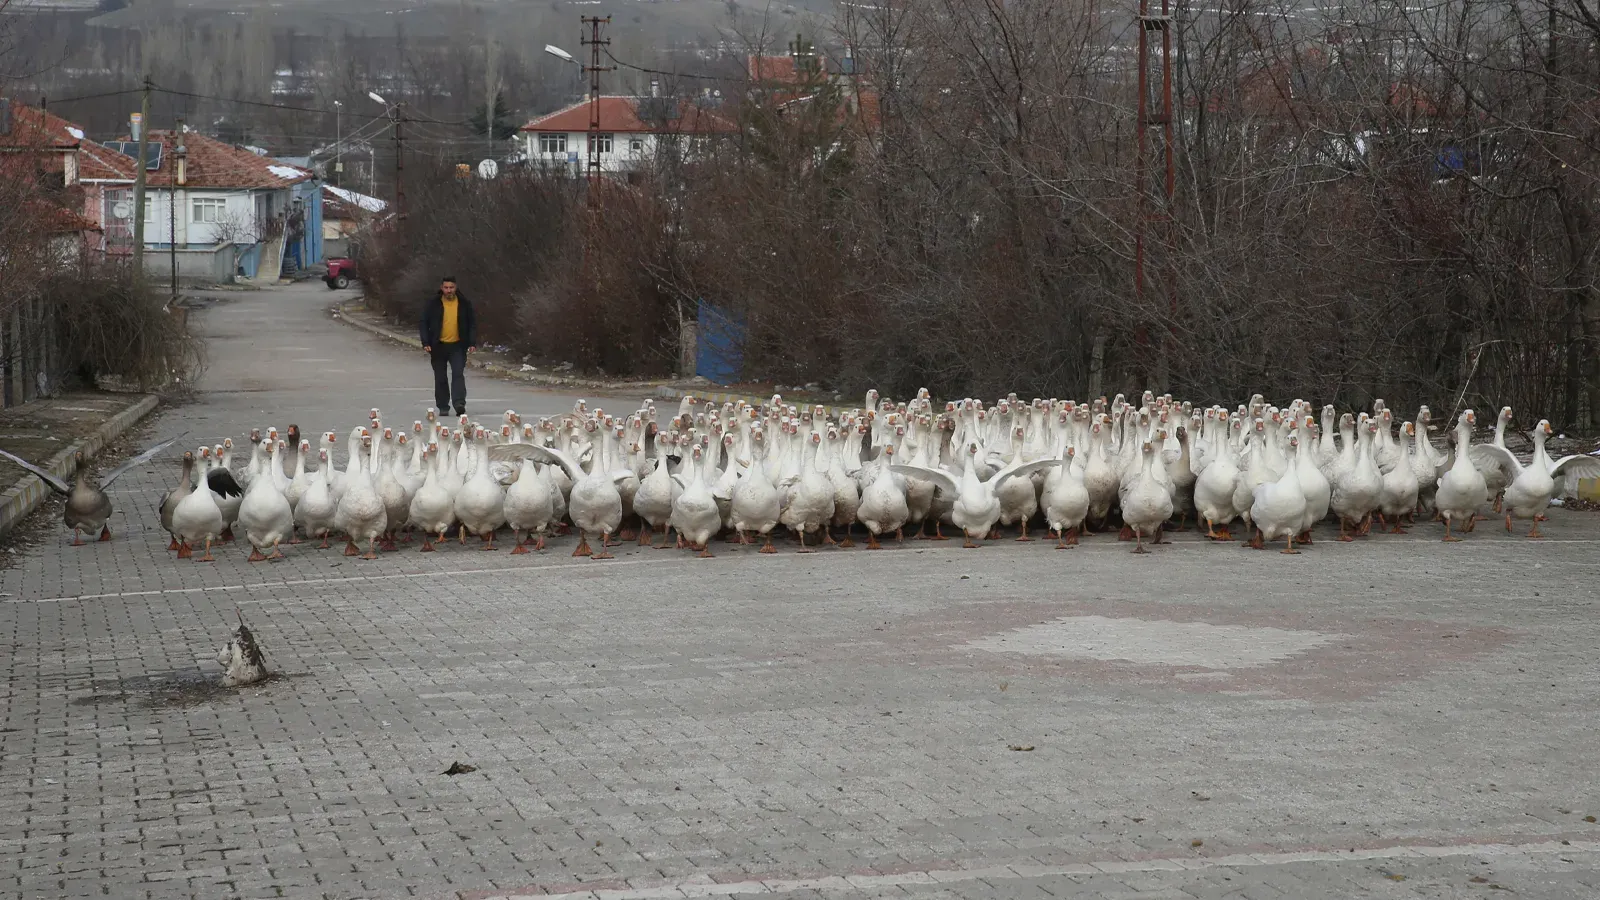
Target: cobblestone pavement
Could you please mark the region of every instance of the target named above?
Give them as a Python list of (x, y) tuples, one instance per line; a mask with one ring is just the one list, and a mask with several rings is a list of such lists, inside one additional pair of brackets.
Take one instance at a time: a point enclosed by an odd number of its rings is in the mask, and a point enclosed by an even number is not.
[[(285, 563), (248, 565), (242, 546), (224, 547), (216, 564), (178, 563), (166, 552), (152, 506), (176, 476), (169, 462), (117, 482), (116, 541), (72, 550), (63, 534), (0, 575), (0, 657), (5, 660), (0, 742), (0, 897), (391, 898), (775, 896), (785, 898), (1600, 897), (1600, 783), (1594, 775), (1599, 517), (1556, 510), (1539, 545), (1482, 526), (1461, 545), (1441, 545), (1433, 528), (1345, 545), (1323, 540), (1298, 558), (1181, 540), (1144, 558), (1101, 536), (1068, 553), (1016, 542), (965, 552), (950, 543), (766, 557), (725, 545), (714, 560), (629, 547), (610, 563), (571, 559), (569, 537), (542, 555), (514, 557), (455, 546), (430, 556), (401, 551), (370, 563), (296, 546)], [(356, 420), (373, 404), (409, 419), (429, 399), (423, 359), (328, 321), (321, 287), (235, 295), (195, 318), (212, 339), (205, 393), (155, 422), (153, 433), (219, 437), (294, 418), (309, 432)], [(215, 688), (215, 653), (239, 613), (256, 629), (280, 678), (236, 693)], [(553, 413), (574, 399), (478, 379), (471, 407)], [(442, 775), (457, 760), (476, 771)]]

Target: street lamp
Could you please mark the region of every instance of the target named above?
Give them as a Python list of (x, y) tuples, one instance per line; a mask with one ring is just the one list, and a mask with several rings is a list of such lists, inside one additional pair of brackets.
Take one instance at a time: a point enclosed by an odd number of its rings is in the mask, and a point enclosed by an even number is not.
[(562, 49), (553, 45), (546, 44), (544, 48), (544, 52), (557, 58), (573, 64), (577, 67), (578, 81), (577, 80), (578, 94), (582, 95), (582, 79), (584, 72), (584, 68), (582, 64), (570, 54)]
[(402, 134), (403, 114), (399, 103), (391, 106), (384, 97), (374, 91), (368, 91), (368, 97), (386, 107), (386, 111), (393, 124), (393, 132), (395, 144), (395, 214), (403, 221), (406, 213), (403, 186), (403, 138)]

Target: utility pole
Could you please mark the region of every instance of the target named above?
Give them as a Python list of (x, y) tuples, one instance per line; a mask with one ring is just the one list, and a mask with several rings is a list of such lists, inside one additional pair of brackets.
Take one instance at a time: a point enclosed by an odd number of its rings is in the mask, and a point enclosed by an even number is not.
[(488, 158), (493, 159), (495, 144), (495, 124), (497, 108), (497, 96), (499, 89), (496, 77), (496, 72), (498, 59), (497, 44), (491, 35), (486, 44), (485, 51), (485, 68), (486, 104), (485, 117)]
[(150, 100), (153, 83), (147, 74), (143, 83), (140, 119), (138, 124), (136, 169), (133, 202), (133, 236), (132, 259), (135, 278), (143, 282), (144, 212), (148, 131), (147, 124), (150, 112)]
[(396, 200), (396, 214), (403, 221), (406, 217), (406, 208), (403, 184), (404, 158), (403, 140), (404, 106), (402, 101), (396, 104), (394, 124)]
[[(1135, 297), (1142, 315), (1147, 284), (1146, 269), (1151, 224), (1159, 225), (1164, 246), (1163, 275), (1168, 302), (1169, 328), (1162, 347), (1155, 379), (1163, 390), (1169, 388), (1169, 355), (1175, 348), (1175, 320), (1177, 313), (1174, 228), (1175, 204), (1175, 169), (1173, 123), (1171, 0), (1159, 0), (1160, 12), (1153, 10), (1154, 0), (1138, 0), (1138, 73), (1136, 177), (1138, 204), (1135, 239)], [(1158, 184), (1151, 184), (1152, 157), (1160, 154), (1165, 175)], [(1141, 346), (1148, 346), (1148, 329), (1141, 323), (1136, 336)], [(1151, 125), (1159, 127), (1152, 135)], [(1160, 41), (1152, 48), (1152, 39)]]
[(180, 155), (186, 155), (184, 135), (184, 119), (178, 118), (176, 122), (173, 159), (173, 174), (169, 188), (169, 237), (170, 303), (175, 304), (178, 298), (178, 266), (176, 252), (176, 213), (178, 180), (176, 174), (176, 169)]
[(334, 104), (336, 115), (336, 134), (335, 159), (333, 172), (335, 187), (342, 187), (342, 103), (335, 99)]
[[(590, 120), (586, 143), (587, 151), (587, 176), (591, 182), (599, 175), (598, 137), (600, 133), (600, 76), (602, 72), (614, 70), (615, 66), (601, 66), (602, 48), (610, 45), (610, 38), (602, 38), (601, 27), (610, 23), (612, 17), (608, 15), (603, 17), (582, 17), (580, 21), (590, 27), (590, 35), (581, 39), (582, 44), (590, 48), (591, 62), (584, 68), (590, 77)], [(591, 190), (590, 196), (593, 203)]]

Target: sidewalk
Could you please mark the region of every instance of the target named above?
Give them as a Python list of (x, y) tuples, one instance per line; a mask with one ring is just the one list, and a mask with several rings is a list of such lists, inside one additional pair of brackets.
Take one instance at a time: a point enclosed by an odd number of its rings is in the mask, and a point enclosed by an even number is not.
[[(65, 394), (0, 411), (0, 444), (8, 451), (65, 479), (72, 475), (74, 454), (81, 450), (90, 459), (157, 406), (157, 395), (80, 392)], [(52, 491), (37, 477), (0, 458), (0, 485), (7, 486), (0, 498), (0, 537), (38, 508)]]

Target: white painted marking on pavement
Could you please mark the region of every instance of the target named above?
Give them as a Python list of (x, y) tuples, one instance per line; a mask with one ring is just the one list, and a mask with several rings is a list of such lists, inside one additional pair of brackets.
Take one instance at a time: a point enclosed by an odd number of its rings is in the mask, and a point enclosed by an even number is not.
[[(38, 599), (8, 599), (0, 602), (12, 604), (31, 603), (52, 603), (199, 593), (214, 591), (247, 591), (251, 590), (375, 581), (450, 578), (490, 574), (497, 575), (515, 573), (584, 568), (598, 569), (591, 560), (585, 562), (448, 571), (362, 575), (224, 585), (201, 586), (66, 596)], [(657, 565), (690, 564), (691, 560), (653, 560), (643, 558), (605, 561), (605, 568), (637, 565), (649, 562)]]
[(951, 884), (976, 881), (1019, 880), (1066, 876), (1207, 870), (1217, 868), (1251, 869), (1300, 863), (1339, 862), (1355, 860), (1445, 858), (1469, 856), (1501, 859), (1542, 854), (1564, 854), (1600, 852), (1600, 841), (1545, 841), (1520, 845), (1502, 843), (1431, 846), (1400, 846), (1350, 851), (1301, 851), (1231, 855), (1212, 857), (1170, 857), (1135, 861), (1103, 860), (1061, 865), (1022, 864), (968, 869), (918, 871), (884, 875), (856, 875), (803, 879), (774, 879), (718, 883), (699, 878), (651, 887), (595, 890), (546, 894), (533, 887), (526, 891), (489, 895), (473, 894), (483, 900), (523, 900), (532, 896), (547, 900), (677, 900), (687, 897), (728, 896), (738, 894), (780, 895), (799, 891), (860, 892), (908, 885)]

